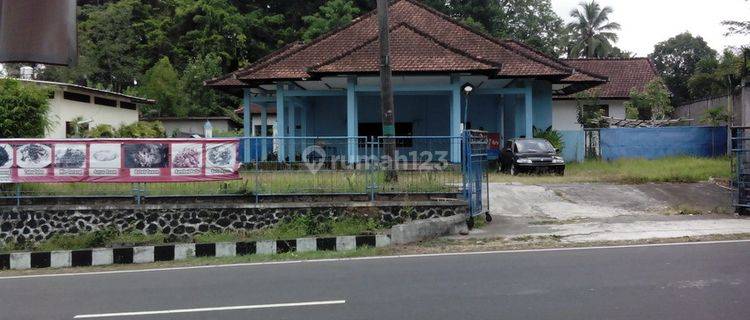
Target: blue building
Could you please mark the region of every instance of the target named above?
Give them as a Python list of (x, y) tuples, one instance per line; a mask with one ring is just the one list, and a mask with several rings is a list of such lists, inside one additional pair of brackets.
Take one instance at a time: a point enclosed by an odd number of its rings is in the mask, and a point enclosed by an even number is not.
[[(565, 63), (514, 40), (500, 40), (473, 29), (414, 0), (393, 1), (389, 9), (391, 58), (395, 99), (396, 136), (459, 136), (464, 128), (481, 129), (498, 134), (503, 139), (533, 135), (533, 128), (545, 129), (553, 125), (552, 95), (569, 95), (606, 82), (607, 78), (575, 69)], [(270, 151), (264, 143), (259, 156), (265, 160), (272, 151), (280, 161), (297, 158), (312, 139), (297, 139), (301, 137), (368, 137), (382, 135), (379, 99), (379, 83), (378, 32), (375, 12), (371, 12), (356, 19), (351, 23), (307, 43), (293, 43), (245, 68), (206, 82), (209, 87), (243, 95), (245, 135), (250, 136), (250, 104), (262, 105), (261, 126), (267, 117), (265, 109), (273, 106), (277, 112), (276, 148)], [(398, 144), (400, 152), (447, 150), (451, 162), (460, 162), (460, 142), (453, 140), (442, 145), (424, 142)], [(363, 143), (350, 142), (331, 151), (348, 156), (351, 162), (364, 152)], [(468, 95), (461, 89), (469, 85), (474, 89)]]

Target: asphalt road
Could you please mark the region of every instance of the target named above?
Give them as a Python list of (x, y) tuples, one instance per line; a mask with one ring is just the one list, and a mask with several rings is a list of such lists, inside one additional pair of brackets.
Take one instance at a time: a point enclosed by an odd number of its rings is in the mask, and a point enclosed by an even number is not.
[[(412, 257), (241, 266), (127, 273), (118, 273), (30, 278), (0, 279), (0, 319), (72, 319), (76, 316), (97, 319), (480, 319), (680, 319), (750, 319), (750, 242), (723, 243), (574, 250), (536, 251)], [(100, 317), (106, 313), (148, 312), (140, 315), (124, 314)]]

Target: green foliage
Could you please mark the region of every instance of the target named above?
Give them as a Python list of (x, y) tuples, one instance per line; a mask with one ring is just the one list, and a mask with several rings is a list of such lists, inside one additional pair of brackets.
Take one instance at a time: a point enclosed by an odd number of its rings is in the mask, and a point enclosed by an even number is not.
[[(202, 85), (204, 80), (213, 78), (222, 74), (221, 63), (222, 59), (217, 54), (210, 54), (205, 56), (191, 59), (181, 76), (181, 86), (186, 95), (185, 103), (188, 115), (193, 116), (201, 116), (218, 115), (233, 111), (222, 107), (222, 97), (218, 91), (206, 88)], [(228, 106), (238, 105), (238, 101), (231, 100)]]
[(352, 0), (332, 0), (325, 3), (325, 5), (319, 7), (319, 11), (312, 15), (302, 17), (302, 19), (308, 26), (302, 34), (303, 41), (309, 41), (331, 30), (345, 25), (349, 23), (360, 13), (360, 9), (355, 6)]
[(49, 90), (43, 87), (33, 85), (23, 84), (17, 80), (7, 79), (0, 79), (0, 137), (4, 138), (37, 137), (43, 137), (46, 130), (50, 127), (52, 120), (48, 118), (49, 106)]
[(117, 132), (117, 137), (124, 138), (159, 138), (166, 137), (166, 131), (162, 123), (158, 121), (148, 122), (140, 121), (135, 123), (121, 126)]
[(89, 130), (85, 135), (89, 138), (112, 138), (116, 137), (117, 132), (113, 126), (106, 124), (99, 124)]
[(111, 229), (107, 229), (98, 231), (73, 234), (58, 234), (47, 240), (40, 243), (35, 246), (35, 250), (42, 251), (65, 250), (72, 250), (102, 247), (106, 246), (109, 242), (109, 240), (115, 237), (119, 233), (115, 230)]
[(630, 100), (625, 103), (625, 107), (629, 115), (638, 115), (638, 119), (643, 120), (661, 120), (668, 119), (675, 108), (671, 105), (670, 96), (663, 81), (657, 78), (648, 83), (643, 93), (634, 89), (630, 94)]
[(615, 22), (610, 22), (609, 16), (613, 11), (611, 7), (602, 7), (594, 0), (590, 2), (582, 2), (579, 9), (575, 9), (571, 11), (570, 15), (575, 21), (568, 24), (568, 30), (572, 35), (571, 37), (572, 41), (568, 53), (568, 57), (580, 57), (595, 58), (608, 56), (614, 49), (613, 43), (617, 41), (618, 37), (616, 31), (620, 30), (620, 25)]
[(577, 122), (585, 128), (601, 128), (606, 126), (608, 124), (602, 119), (603, 113), (600, 104), (598, 91), (591, 90), (578, 93), (576, 97)]
[(562, 19), (555, 13), (549, 0), (518, 0), (504, 1), (486, 0), (464, 1), (452, 1), (432, 0), (425, 3), (469, 25), (499, 38), (505, 38), (519, 40), (539, 50), (549, 54), (553, 54), (559, 51), (559, 36), (563, 33), (564, 27)]
[(717, 126), (725, 124), (729, 121), (729, 116), (725, 107), (718, 107), (716, 108), (710, 109), (702, 116), (701, 123), (703, 123), (712, 126)]
[(155, 116), (187, 116), (188, 112), (185, 106), (185, 100), (183, 95), (182, 84), (177, 73), (167, 57), (163, 57), (150, 69), (146, 72), (142, 87), (138, 89), (142, 95), (148, 98), (156, 100), (155, 105), (144, 106), (142, 109), (143, 114), (148, 117)]
[(563, 138), (560, 132), (555, 130), (550, 125), (546, 130), (542, 130), (535, 127), (533, 127), (533, 134), (534, 138), (540, 139), (544, 139), (551, 143), (555, 149), (559, 149), (561, 153), (565, 146)]
[(702, 37), (695, 37), (688, 32), (686, 32), (664, 41), (657, 44), (654, 51), (649, 57), (653, 60), (655, 65), (666, 85), (673, 94), (673, 100), (675, 104), (679, 104), (691, 100), (690, 90), (688, 84), (689, 80), (696, 72), (700, 64), (715, 58), (718, 53), (709, 47)]
[(750, 62), (747, 66), (743, 66), (744, 60), (742, 56), (730, 50), (725, 50), (723, 54), (719, 58), (713, 57), (706, 58), (702, 60), (697, 64), (695, 72), (689, 79), (687, 85), (691, 100), (695, 100), (705, 98), (726, 95), (738, 84), (741, 83), (743, 70), (744, 67), (750, 67)]

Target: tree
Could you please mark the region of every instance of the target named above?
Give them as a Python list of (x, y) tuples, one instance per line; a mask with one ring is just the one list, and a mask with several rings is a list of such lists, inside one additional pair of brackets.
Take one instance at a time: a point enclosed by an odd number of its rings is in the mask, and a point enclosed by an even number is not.
[(177, 73), (167, 57), (163, 57), (150, 69), (146, 73), (144, 77), (143, 86), (136, 89), (140, 94), (148, 98), (156, 100), (156, 103), (152, 106), (144, 106), (143, 110), (143, 114), (148, 117), (157, 116), (187, 116), (188, 112), (184, 105), (184, 100), (182, 84)]
[(319, 7), (319, 11), (312, 15), (302, 17), (302, 19), (308, 26), (302, 34), (303, 41), (309, 41), (331, 30), (345, 25), (349, 23), (360, 13), (360, 9), (355, 6), (352, 0), (332, 0)]
[(191, 59), (184, 71), (181, 78), (181, 87), (185, 93), (187, 112), (190, 116), (198, 116), (221, 115), (226, 114), (228, 110), (222, 106), (222, 100), (225, 100), (230, 106), (237, 105), (235, 101), (231, 101), (218, 91), (209, 89), (203, 86), (203, 81), (217, 76), (222, 75), (221, 62), (221, 58), (214, 54), (210, 54), (203, 57)]
[(694, 37), (689, 31), (657, 44), (653, 53), (649, 56), (654, 62), (656, 67), (667, 86), (673, 94), (673, 103), (678, 104), (691, 100), (690, 91), (688, 85), (688, 81), (695, 73), (700, 62), (715, 59), (717, 54), (715, 50), (711, 49), (705, 41), (700, 37)]
[(702, 60), (697, 64), (695, 72), (689, 79), (687, 85), (691, 100), (726, 95), (737, 85), (741, 82), (744, 60), (742, 56), (726, 49), (720, 58), (712, 57)]
[(573, 42), (571, 45), (569, 55), (571, 57), (605, 57), (613, 48), (613, 42), (617, 41), (619, 36), (614, 32), (621, 29), (619, 23), (609, 21), (609, 16), (613, 11), (611, 7), (606, 7), (602, 8), (596, 1), (592, 0), (591, 2), (581, 2), (579, 9), (572, 10), (570, 14), (576, 21), (569, 23), (568, 27), (572, 33)]
[(602, 119), (603, 115), (603, 111), (600, 107), (599, 92), (595, 90), (591, 90), (578, 93), (576, 96), (577, 116), (577, 122), (582, 125), (583, 128), (601, 128), (607, 126), (607, 122)]
[(49, 108), (49, 97), (50, 91), (46, 88), (33, 85), (23, 84), (17, 80), (7, 79), (0, 79), (0, 137), (5, 138), (28, 138), (43, 137), (51, 125), (51, 121), (48, 116)]
[(549, 54), (554, 54), (558, 46), (558, 39), (564, 28), (562, 19), (557, 15), (552, 8), (550, 0), (456, 0), (452, 1), (434, 0), (428, 0), (427, 4), (473, 27), (486, 32), (495, 37), (516, 39)]
[(140, 74), (142, 56), (138, 49), (140, 41), (139, 35), (141, 30), (137, 26), (149, 13), (150, 6), (144, 4), (137, 0), (124, 0), (100, 5), (84, 5), (79, 16), (79, 40), (80, 54), (79, 65), (73, 68), (63, 67), (50, 67), (41, 78), (58, 81), (69, 82), (121, 92), (132, 85), (134, 79)]
[(722, 22), (722, 23), (727, 29), (726, 35), (731, 35), (735, 34), (742, 35), (750, 35), (750, 20), (741, 21), (731, 20), (727, 20)]
[(630, 100), (625, 103), (626, 111), (630, 118), (636, 117), (640, 120), (662, 120), (666, 119), (670, 116), (674, 109), (671, 104), (669, 92), (661, 79), (658, 78), (648, 83), (644, 91), (640, 91), (633, 89), (630, 94)]

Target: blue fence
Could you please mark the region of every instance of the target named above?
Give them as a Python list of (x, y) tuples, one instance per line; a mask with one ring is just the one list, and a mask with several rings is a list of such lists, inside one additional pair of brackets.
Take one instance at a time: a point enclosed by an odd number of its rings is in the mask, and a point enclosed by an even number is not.
[(683, 156), (712, 157), (725, 155), (727, 151), (727, 127), (664, 127), (662, 128), (608, 128), (599, 130), (599, 144), (602, 160), (613, 160), (623, 158), (639, 158), (654, 159), (673, 156)]
[(585, 140), (584, 131), (580, 130), (576, 130), (572, 131), (560, 131), (564, 144), (562, 151), (562, 156), (566, 162), (580, 162), (584, 161), (585, 157)]

